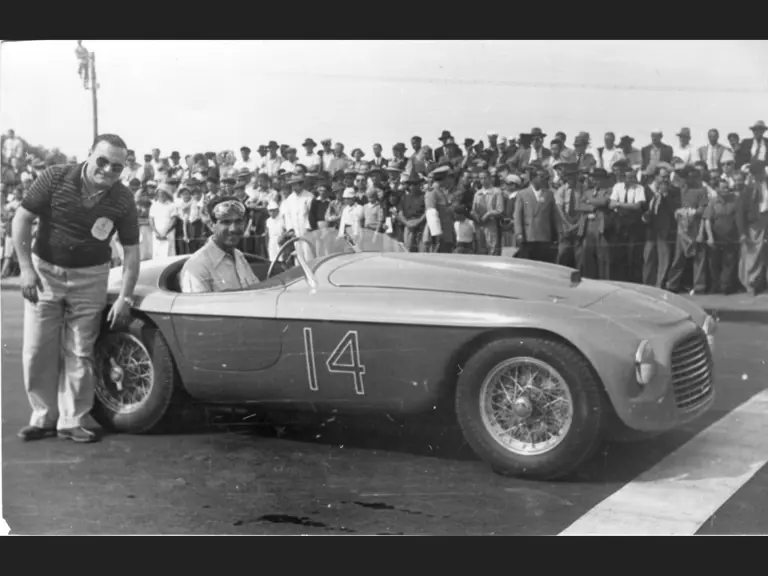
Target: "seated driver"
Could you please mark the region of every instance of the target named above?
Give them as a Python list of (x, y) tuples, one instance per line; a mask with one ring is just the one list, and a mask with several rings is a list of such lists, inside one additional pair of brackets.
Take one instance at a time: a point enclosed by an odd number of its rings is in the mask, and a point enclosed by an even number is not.
[(236, 248), (243, 237), (245, 227), (246, 207), (242, 201), (232, 195), (212, 198), (207, 207), (208, 225), (213, 233), (205, 245), (195, 252), (185, 264), (180, 273), (180, 286), (183, 293), (217, 292), (247, 289), (259, 282), (242, 252)]

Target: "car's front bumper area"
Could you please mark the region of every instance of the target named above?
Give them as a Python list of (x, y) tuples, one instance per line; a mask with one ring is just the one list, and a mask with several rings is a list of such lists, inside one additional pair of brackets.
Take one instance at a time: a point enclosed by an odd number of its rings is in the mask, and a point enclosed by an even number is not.
[(620, 420), (629, 428), (643, 432), (662, 432), (673, 429), (696, 419), (710, 408), (715, 398), (714, 366), (711, 348), (703, 331), (699, 328), (676, 339), (665, 348), (665, 353), (657, 355), (657, 372), (652, 382), (644, 387), (633, 383), (631, 387), (638, 392), (613, 403)]

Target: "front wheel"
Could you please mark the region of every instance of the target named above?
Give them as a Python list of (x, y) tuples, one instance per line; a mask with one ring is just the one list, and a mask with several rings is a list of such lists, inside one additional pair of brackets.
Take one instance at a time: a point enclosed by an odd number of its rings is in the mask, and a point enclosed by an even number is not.
[(524, 337), (499, 340), (491, 343), (476, 353), (462, 369), (457, 385), (456, 404), (458, 419), (466, 439), (475, 452), (500, 474), (540, 480), (551, 480), (567, 476), (591, 456), (599, 445), (605, 410), (604, 400), (600, 385), (585, 359), (569, 346), (546, 338)]
[(135, 318), (128, 326), (113, 330), (105, 329), (97, 341), (95, 348), (95, 363), (96, 377), (95, 402), (91, 413), (96, 421), (108, 431), (139, 434), (158, 430), (162, 422), (167, 419), (175, 391), (175, 372), (168, 346), (159, 330)]

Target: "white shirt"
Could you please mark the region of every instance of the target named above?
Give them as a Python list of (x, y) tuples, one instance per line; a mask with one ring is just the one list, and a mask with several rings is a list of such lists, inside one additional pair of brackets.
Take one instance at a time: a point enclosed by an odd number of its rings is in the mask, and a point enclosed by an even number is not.
[(310, 192), (304, 190), (297, 194), (292, 192), (282, 204), (280, 208), (284, 207), (284, 214), (286, 230), (293, 230), (297, 236), (301, 236), (310, 230), (309, 215), (311, 203), (314, 197)]
[(673, 156), (678, 157), (687, 165), (692, 165), (695, 163), (696, 159), (694, 155), (694, 147), (690, 143), (686, 146), (678, 145), (673, 147)]
[(541, 190), (538, 190), (532, 186), (531, 185), (531, 190), (532, 190), (537, 201), (537, 202), (541, 202), (541, 194), (542, 194)]
[(357, 203), (350, 206), (344, 206), (341, 215), (339, 229), (339, 236), (343, 236), (348, 226), (352, 228), (351, 233), (352, 235), (356, 235), (359, 233), (364, 217), (363, 207)]
[(3, 157), (9, 160), (14, 157), (21, 159), (23, 155), (23, 144), (20, 138), (15, 137), (12, 139), (10, 138), (6, 139), (3, 145)]
[(269, 217), (266, 222), (266, 228), (268, 239), (268, 253), (270, 261), (274, 261), (277, 257), (280, 248), (279, 239), (286, 231), (283, 216), (279, 214), (275, 217)]
[(610, 204), (623, 203), (636, 204), (645, 201), (645, 193), (643, 187), (637, 184), (628, 189), (624, 182), (619, 182), (614, 185), (610, 199)]
[(251, 173), (255, 173), (259, 166), (259, 161), (252, 157), (247, 161), (241, 159), (235, 162), (233, 166), (235, 170), (239, 170), (243, 168), (247, 168)]
[(295, 163), (287, 160), (285, 160), (280, 164), (280, 169), (290, 173), (295, 171)]
[(243, 290), (255, 285), (259, 282), (246, 258), (238, 249), (234, 249), (231, 255), (219, 248), (211, 238), (207, 243), (190, 257), (182, 269), (180, 276), (180, 283), (181, 291), (185, 293), (198, 293), (219, 292), (227, 290)]
[(760, 150), (757, 159), (765, 161), (766, 159), (766, 149), (768, 146), (766, 146), (766, 142), (756, 139), (754, 139), (751, 151), (752, 158), (754, 159), (758, 151), (758, 143), (760, 146)]
[(149, 217), (154, 220), (156, 229), (161, 232), (168, 229), (173, 218), (176, 217), (180, 217), (178, 206), (173, 201), (164, 203), (156, 201), (152, 203), (149, 212)]
[(281, 156), (277, 155), (274, 159), (267, 155), (262, 160), (260, 164), (260, 170), (264, 172), (271, 177), (275, 176), (280, 168), (283, 162), (283, 158)]
[(297, 163), (303, 164), (309, 172), (315, 172), (319, 170), (321, 162), (319, 154), (313, 153), (310, 155), (305, 154), (297, 158)]
[(458, 242), (472, 243), (474, 241), (475, 229), (474, 222), (468, 219), (461, 221), (454, 221), (454, 230)]
[(768, 183), (764, 180), (761, 184), (760, 189), (761, 193), (761, 197), (759, 205), (759, 213), (768, 213)]
[(601, 155), (600, 159), (602, 168), (610, 172), (614, 164), (625, 157), (621, 149), (615, 146), (611, 149), (604, 148)]

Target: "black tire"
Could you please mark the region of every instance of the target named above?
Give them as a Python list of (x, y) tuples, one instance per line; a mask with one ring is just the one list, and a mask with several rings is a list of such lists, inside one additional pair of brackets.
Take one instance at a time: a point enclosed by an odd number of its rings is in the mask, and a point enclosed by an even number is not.
[[(552, 480), (566, 477), (592, 456), (601, 444), (601, 434), (607, 407), (605, 393), (585, 358), (571, 347), (556, 341), (538, 337), (524, 337), (499, 339), (483, 347), (461, 368), (456, 391), (456, 411), (465, 439), (479, 457), (489, 463), (494, 471), (502, 475), (539, 480)], [(571, 426), (561, 442), (545, 453), (534, 455), (522, 455), (502, 446), (484, 424), (480, 406), (483, 382), (492, 370), (503, 361), (518, 357), (532, 357), (545, 363), (558, 372), (567, 385), (573, 404)]]
[[(167, 343), (157, 328), (139, 319), (132, 319), (128, 325), (111, 329), (105, 328), (98, 340), (95, 349), (97, 379), (95, 399), (91, 413), (95, 420), (106, 430), (119, 433), (142, 434), (161, 431), (169, 418), (175, 411), (171, 409), (180, 395), (177, 389), (177, 378), (170, 351)], [(151, 389), (145, 398), (135, 410), (127, 413), (121, 413), (108, 406), (100, 397), (105, 391), (103, 382), (108, 378), (109, 366), (98, 360), (101, 356), (99, 347), (104, 345), (107, 338), (114, 338), (114, 334), (126, 334), (134, 337), (141, 342), (150, 356), (152, 366), (153, 382)]]

